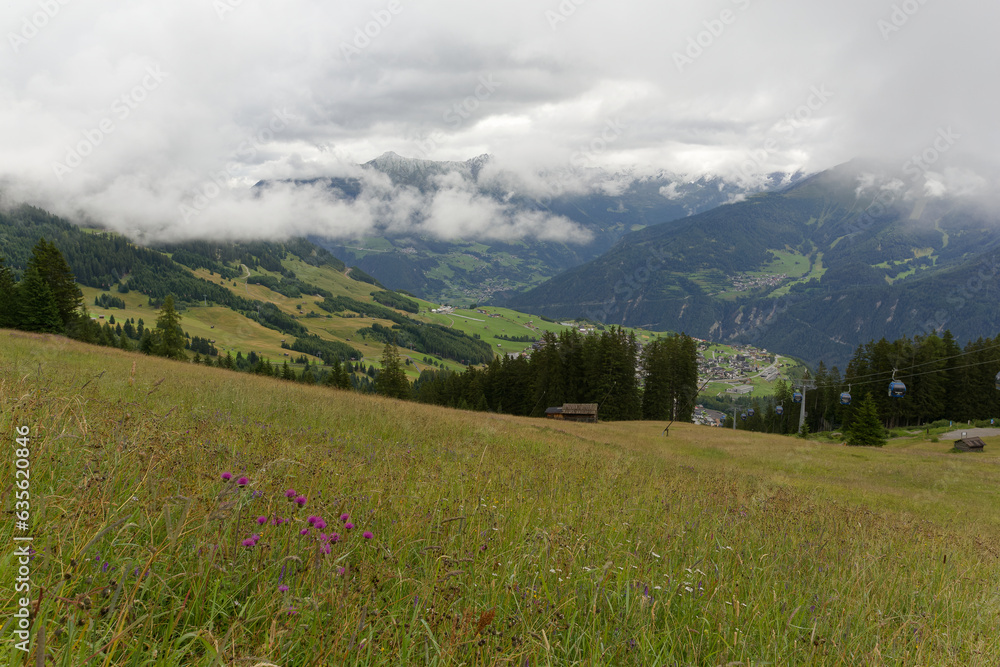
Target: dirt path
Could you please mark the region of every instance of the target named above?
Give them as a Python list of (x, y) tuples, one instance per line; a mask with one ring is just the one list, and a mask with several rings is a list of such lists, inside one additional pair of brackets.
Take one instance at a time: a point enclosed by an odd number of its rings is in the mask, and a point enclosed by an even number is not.
[(963, 437), (963, 433), (970, 437), (987, 437), (1000, 435), (1000, 428), (968, 428), (947, 432), (938, 437), (943, 440), (957, 440)]

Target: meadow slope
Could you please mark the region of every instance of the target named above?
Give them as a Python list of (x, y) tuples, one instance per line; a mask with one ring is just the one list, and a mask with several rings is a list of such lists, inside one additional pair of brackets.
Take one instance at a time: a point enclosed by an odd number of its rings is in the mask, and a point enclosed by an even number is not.
[[(34, 664), (39, 649), (57, 666), (100, 665), (663, 665), (790, 664), (995, 665), (1000, 661), (1000, 529), (999, 438), (990, 438), (984, 455), (950, 455), (947, 443), (910, 438), (876, 451), (683, 424), (644, 422), (570, 424), (444, 409), (242, 374), (75, 343), (60, 337), (0, 331), (0, 425), (9, 455), (0, 475), (6, 521), (2, 524), (0, 664)], [(15, 536), (34, 535), (31, 569), (32, 655), (16, 649)], [(19, 531), (14, 522), (16, 428), (30, 428), (30, 532)]]

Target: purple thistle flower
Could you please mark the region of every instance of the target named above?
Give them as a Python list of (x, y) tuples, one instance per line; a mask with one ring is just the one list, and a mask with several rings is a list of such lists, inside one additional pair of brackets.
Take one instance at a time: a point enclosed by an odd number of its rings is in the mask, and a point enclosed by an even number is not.
[(221, 478), (225, 481), (230, 481), (232, 477), (232, 474), (228, 472), (224, 472), (221, 474)]
[(339, 534), (335, 533), (334, 533), (329, 536), (329, 541), (333, 543), (337, 542), (341, 539)]
[(327, 534), (321, 532), (320, 534), (319, 532), (318, 540), (322, 542), (328, 541), (329, 537)]
[(300, 530), (299, 534), (304, 536), (309, 534), (309, 530), (305, 528), (304, 528)]
[(267, 521), (267, 517), (265, 516), (259, 516), (257, 519), (257, 523), (260, 525), (264, 525)]
[(237, 481), (237, 485), (241, 487), (242, 487), (246, 486), (249, 482), (248, 478), (245, 476), (241, 476)]
[(343, 513), (340, 517), (341, 521), (346, 523), (350, 517), (348, 513)]
[(250, 548), (256, 545), (256, 541), (251, 537), (243, 540), (241, 543), (244, 547)]
[(105, 561), (102, 566), (102, 573), (106, 573), (108, 569), (110, 564), (109, 562)]
[(349, 522), (345, 524), (345, 530), (347, 530), (348, 531), (353, 529), (354, 528), (354, 524), (350, 522)]
[(320, 519), (318, 517), (314, 516), (309, 516), (307, 519), (307, 523), (312, 526), (315, 526), (316, 522)]
[(289, 587), (286, 585), (280, 585), (278, 588), (279, 592), (283, 593), (288, 591)]
[(285, 492), (284, 496), (290, 500), (294, 500), (297, 494), (296, 493), (294, 489), (289, 489)]
[(337, 574), (340, 575), (344, 575), (346, 571), (344, 567), (338, 567), (337, 570)]
[(301, 507), (305, 505), (307, 501), (306, 497), (302, 495), (295, 497), (295, 502)]
[(363, 538), (367, 540), (369, 540), (373, 538), (373, 534), (369, 531), (365, 531), (363, 534)]
[(316, 523), (314, 525), (317, 529), (322, 530), (327, 526), (326, 522), (321, 519), (317, 519)]
[(320, 548), (321, 553), (325, 555), (330, 553), (331, 551), (331, 547), (326, 544), (322, 544)]

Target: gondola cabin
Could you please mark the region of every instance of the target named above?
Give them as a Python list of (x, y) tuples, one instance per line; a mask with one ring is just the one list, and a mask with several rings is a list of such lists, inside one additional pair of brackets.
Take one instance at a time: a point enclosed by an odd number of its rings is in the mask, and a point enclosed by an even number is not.
[(802, 401), (802, 393), (798, 391), (797, 391), (793, 393), (792, 398), (793, 402), (797, 403), (801, 403)]
[(781, 416), (782, 416), (783, 412), (783, 406), (779, 405), (775, 407), (775, 411), (776, 415)]
[(888, 396), (892, 398), (901, 398), (905, 396), (906, 392), (906, 386), (902, 381), (894, 380), (889, 384), (888, 391)]
[(846, 406), (851, 404), (852, 399), (851, 394), (847, 392), (840, 393), (840, 404)]
[(741, 420), (745, 421), (747, 418), (747, 413), (743, 412), (745, 413), (741, 413)]
[(749, 417), (753, 417), (755, 415), (755, 411), (753, 408), (749, 408), (751, 409), (748, 409), (747, 414)]

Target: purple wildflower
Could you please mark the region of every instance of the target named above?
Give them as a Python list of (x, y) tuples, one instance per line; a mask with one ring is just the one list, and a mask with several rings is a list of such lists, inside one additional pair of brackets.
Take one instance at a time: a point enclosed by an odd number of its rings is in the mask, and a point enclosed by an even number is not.
[(256, 541), (251, 537), (243, 540), (241, 543), (244, 547), (250, 548), (256, 545)]
[(300, 495), (295, 498), (295, 502), (301, 507), (305, 505), (307, 501), (306, 497), (302, 495)]
[(296, 493), (294, 489), (289, 489), (285, 492), (284, 496), (290, 500), (294, 500), (297, 494)]
[(317, 529), (322, 530), (327, 526), (326, 522), (321, 519), (317, 519), (316, 523), (314, 525)]
[(333, 543), (337, 542), (341, 539), (339, 534), (335, 533), (334, 533), (329, 536), (329, 541)]
[(306, 528), (304, 528), (300, 530), (300, 535), (302, 535), (304, 536), (309, 534), (309, 530)]
[(279, 592), (283, 593), (288, 591), (289, 587), (286, 585), (280, 585), (278, 588)]
[(347, 522), (345, 525), (345, 530), (349, 531), (353, 529), (354, 528), (354, 524), (350, 522)]
[(350, 518), (348, 513), (343, 513), (340, 517), (341, 521), (346, 523), (349, 519)]
[(257, 519), (257, 523), (260, 525), (264, 525), (267, 521), (267, 517), (265, 516), (259, 516)]
[(331, 551), (331, 547), (327, 544), (322, 544), (320, 548), (321, 553), (325, 555), (330, 553)]
[(228, 472), (224, 472), (221, 474), (221, 478), (225, 481), (230, 481), (232, 477), (232, 474)]
[(245, 476), (241, 476), (237, 481), (237, 485), (241, 487), (242, 487), (246, 486), (249, 482), (248, 478)]
[(319, 517), (313, 516), (309, 516), (307, 519), (307, 523), (312, 526), (315, 526), (316, 523), (319, 519)]
[(373, 534), (369, 531), (365, 531), (363, 534), (363, 538), (367, 540), (369, 540), (373, 538)]

